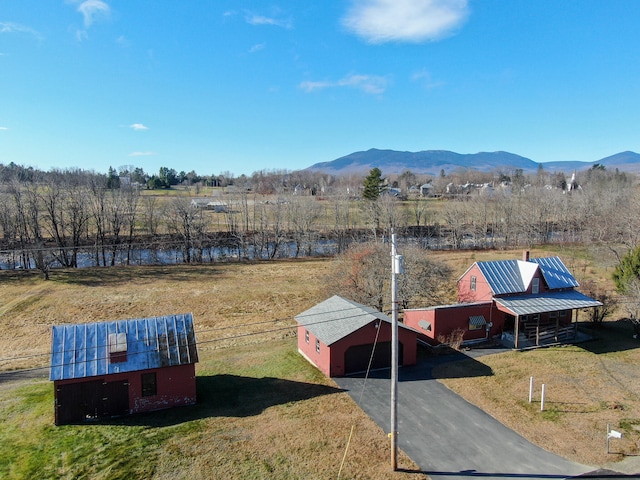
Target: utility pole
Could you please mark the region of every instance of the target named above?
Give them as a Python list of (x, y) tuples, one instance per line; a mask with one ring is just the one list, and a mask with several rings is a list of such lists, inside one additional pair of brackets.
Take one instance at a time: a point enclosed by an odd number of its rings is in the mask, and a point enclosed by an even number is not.
[(397, 440), (398, 428), (397, 424), (398, 384), (398, 315), (397, 284), (397, 275), (402, 273), (403, 266), (402, 265), (403, 257), (397, 254), (395, 233), (392, 232), (391, 239), (391, 244), (392, 248), (391, 253), (392, 266), (391, 285), (392, 317), (391, 364), (391, 426), (389, 436), (391, 440), (391, 466), (393, 471), (397, 471)]

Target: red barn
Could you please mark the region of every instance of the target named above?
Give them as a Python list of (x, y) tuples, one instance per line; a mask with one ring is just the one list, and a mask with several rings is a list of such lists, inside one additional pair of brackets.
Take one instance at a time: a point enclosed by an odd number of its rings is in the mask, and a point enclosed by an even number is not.
[[(388, 368), (391, 363), (391, 319), (377, 310), (343, 298), (339, 296), (334, 296), (295, 317), (298, 324), (298, 351), (311, 363), (329, 377), (342, 376), (367, 370), (375, 344), (375, 350), (370, 368)], [(398, 333), (399, 347), (399, 365), (412, 365), (416, 364), (417, 346), (417, 332), (399, 323)]]
[(58, 326), (52, 327), (52, 347), (50, 371), (50, 380), (54, 381), (55, 399), (55, 424), (59, 425), (84, 422), (104, 418), (194, 404), (196, 400), (195, 364), (198, 360), (192, 314), (179, 315), (96, 323)]
[(449, 337), (455, 329), (464, 329), (464, 342), (476, 341), (502, 334), (503, 340), (517, 348), (540, 345), (545, 343), (571, 341), (577, 337), (577, 310), (587, 308), (594, 308), (603, 304), (575, 290), (580, 285), (558, 257), (530, 258), (526, 251), (522, 260), (506, 260), (482, 262), (476, 262), (458, 279), (458, 304), (405, 311), (403, 323), (416, 329), (433, 344)]

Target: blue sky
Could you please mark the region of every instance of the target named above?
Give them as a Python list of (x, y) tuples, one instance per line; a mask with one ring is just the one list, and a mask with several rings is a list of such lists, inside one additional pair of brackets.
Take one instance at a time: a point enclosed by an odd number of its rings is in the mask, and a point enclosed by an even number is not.
[(111, 167), (134, 166), (156, 174), (161, 166), (206, 175), (225, 172), (248, 175), (257, 170), (298, 169), (370, 148), (412, 151), (439, 149), (467, 153), (504, 150), (541, 162), (561, 160), (594, 161), (625, 150), (640, 151), (640, 2), (636, 0), (272, 0), (200, 0), (178, 1), (126, 0), (0, 0), (0, 163), (13, 162), (42, 169), (78, 167), (104, 173)]

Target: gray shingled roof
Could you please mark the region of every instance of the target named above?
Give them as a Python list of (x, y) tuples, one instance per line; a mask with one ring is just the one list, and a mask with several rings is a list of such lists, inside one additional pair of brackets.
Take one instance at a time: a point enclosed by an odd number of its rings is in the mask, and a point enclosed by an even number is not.
[(494, 298), (495, 302), (518, 316), (545, 312), (597, 307), (602, 305), (602, 303), (583, 294), (575, 290), (567, 290), (565, 291), (547, 292), (537, 295), (527, 295), (506, 297)]
[(392, 322), (389, 317), (375, 309), (341, 297), (336, 295), (297, 315), (295, 319), (324, 344), (328, 346), (347, 336), (377, 319), (386, 322)]

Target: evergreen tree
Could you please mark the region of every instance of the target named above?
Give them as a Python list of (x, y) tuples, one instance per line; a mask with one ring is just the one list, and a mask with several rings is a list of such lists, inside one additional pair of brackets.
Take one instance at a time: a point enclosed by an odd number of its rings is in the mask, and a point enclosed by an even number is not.
[(612, 274), (614, 283), (618, 292), (623, 293), (627, 293), (631, 284), (636, 283), (640, 280), (640, 245), (629, 252), (622, 258)]
[(363, 184), (364, 188), (363, 193), (363, 197), (367, 200), (374, 200), (378, 199), (385, 187), (385, 180), (382, 176), (382, 173), (380, 169), (375, 167), (369, 171), (369, 175), (365, 179)]

